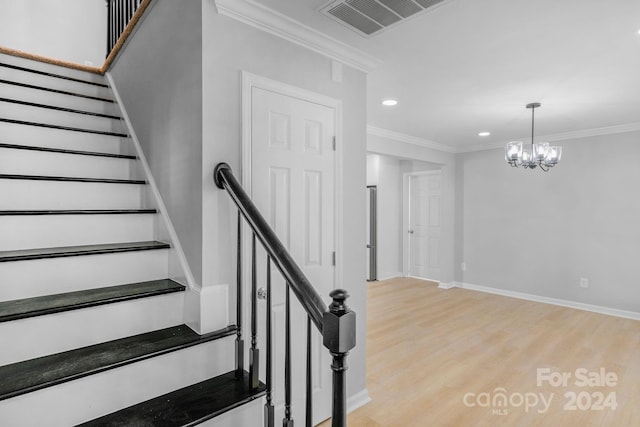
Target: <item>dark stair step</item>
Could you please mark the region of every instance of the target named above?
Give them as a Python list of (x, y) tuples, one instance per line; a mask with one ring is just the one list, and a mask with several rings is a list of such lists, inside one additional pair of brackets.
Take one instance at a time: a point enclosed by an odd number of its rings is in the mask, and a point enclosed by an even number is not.
[(47, 104), (43, 104), (18, 100), (14, 99), (0, 97), (0, 102), (3, 102), (28, 106), (33, 107), (48, 109), (59, 111), (93, 116), (117, 120), (121, 120), (121, 118), (117, 116), (101, 113), (87, 111), (63, 107), (56, 106)]
[(53, 77), (70, 81), (108, 88), (109, 86), (106, 84), (89, 81), (75, 78), (54, 73), (46, 72), (29, 68), (13, 65), (8, 64), (0, 63), (0, 67), (1, 67), (27, 72), (50, 77)]
[(109, 157), (127, 159), (134, 160), (138, 158), (134, 155), (129, 155), (108, 153), (87, 151), (74, 150), (54, 148), (45, 147), (37, 146), (29, 146), (14, 144), (4, 143), (0, 143), (0, 148), (15, 149), (37, 151), (42, 151), (66, 154), (83, 155), (105, 157)]
[(21, 250), (7, 251), (0, 252), (0, 262), (17, 261), (76, 256), (104, 254), (148, 250), (166, 249), (171, 246), (166, 243), (155, 241), (145, 241), (143, 242), (133, 242), (109, 244), (90, 245), (48, 248), (42, 248)]
[(111, 341), (3, 366), (0, 369), (0, 400), (6, 399), (122, 366), (211, 341), (234, 334), (237, 328), (233, 325), (223, 329), (200, 336), (185, 325), (177, 326)]
[(236, 378), (236, 371), (224, 374), (124, 409), (82, 424), (76, 427), (155, 426), (172, 427), (194, 426), (253, 400), (259, 398), (265, 394), (265, 386), (261, 383), (257, 389), (251, 389), (249, 382), (249, 375), (245, 371), (242, 378)]
[(156, 209), (101, 209), (97, 210), (0, 210), (0, 216), (26, 216), (49, 215), (98, 215), (141, 214), (153, 214), (158, 213)]
[(29, 126), (41, 127), (45, 128), (78, 132), (110, 136), (125, 138), (129, 136), (126, 134), (116, 132), (104, 131), (72, 127), (58, 125), (45, 123), (27, 121), (10, 119), (4, 118), (0, 118), (0, 122)]
[(47, 181), (83, 182), (92, 183), (130, 184), (146, 184), (146, 181), (142, 180), (119, 179), (101, 178), (68, 177), (56, 176), (25, 175), (13, 174), (0, 174), (0, 179), (30, 180)]
[(3, 322), (78, 309), (148, 297), (183, 291), (186, 287), (169, 279), (157, 280), (121, 285), (59, 294), (2, 302), (0, 302), (0, 322)]
[(12, 81), (10, 80), (0, 79), (0, 83), (10, 85), (39, 90), (49, 92), (78, 97), (100, 101), (110, 103), (114, 103), (114, 101), (110, 99), (83, 94), (67, 91), (49, 88), (47, 87), (29, 84)]

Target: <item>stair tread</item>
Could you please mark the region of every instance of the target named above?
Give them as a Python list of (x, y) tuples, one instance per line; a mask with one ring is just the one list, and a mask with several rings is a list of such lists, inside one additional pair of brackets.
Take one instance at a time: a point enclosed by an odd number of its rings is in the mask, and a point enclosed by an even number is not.
[(135, 214), (153, 214), (157, 213), (157, 209), (96, 209), (92, 210), (0, 210), (0, 216), (9, 216), (32, 215), (102, 215)]
[(45, 147), (39, 146), (32, 146), (15, 144), (5, 143), (0, 143), (0, 148), (15, 149), (37, 151), (43, 151), (50, 152), (67, 154), (84, 155), (104, 157), (109, 157), (126, 159), (133, 160), (138, 158), (134, 155), (116, 154), (99, 152), (87, 151), (65, 149)]
[(90, 307), (100, 305), (159, 295), (168, 293), (184, 291), (184, 286), (170, 279), (158, 280), (134, 283), (73, 292), (0, 302), (0, 322), (9, 321), (31, 317)]
[(0, 118), (0, 122), (3, 122), (13, 124), (31, 126), (62, 130), (87, 133), (101, 135), (111, 136), (123, 138), (128, 138), (128, 135), (123, 133), (117, 132), (106, 131), (89, 129), (65, 126), (58, 125), (46, 123), (28, 121), (11, 119), (5, 118)]
[(261, 383), (257, 389), (251, 389), (249, 381), (249, 374), (245, 371), (242, 378), (236, 378), (236, 372), (232, 371), (141, 403), (76, 426), (77, 427), (140, 426), (192, 426), (205, 421), (260, 397), (265, 394), (265, 386)]
[(121, 179), (101, 178), (72, 177), (56, 176), (27, 175), (17, 174), (0, 174), (0, 179), (13, 179), (55, 181), (83, 182), (98, 183), (134, 184), (146, 184), (146, 181), (142, 180)]
[(153, 357), (204, 343), (234, 334), (236, 329), (233, 325), (223, 329), (200, 336), (185, 325), (171, 327), (115, 340), (7, 365), (0, 367), (0, 378), (4, 379), (0, 384), (0, 400), (6, 399), (58, 384), (87, 376)]
[(91, 245), (46, 248), (26, 249), (0, 252), (0, 262), (28, 260), (63, 257), (89, 255), (112, 253), (145, 250), (165, 249), (171, 247), (167, 243), (156, 241), (145, 241), (141, 242), (133, 242)]
[(109, 87), (107, 84), (89, 81), (75, 78), (59, 74), (42, 71), (30, 68), (13, 65), (2, 63), (0, 63), (0, 67), (3, 67), (26, 72), (58, 78), (70, 81), (108, 88)]
[(121, 118), (117, 116), (108, 114), (94, 112), (70, 108), (38, 103), (30, 102), (8, 98), (0, 97), (0, 102), (3, 102), (28, 106), (59, 111), (80, 114), (116, 120), (121, 120)]

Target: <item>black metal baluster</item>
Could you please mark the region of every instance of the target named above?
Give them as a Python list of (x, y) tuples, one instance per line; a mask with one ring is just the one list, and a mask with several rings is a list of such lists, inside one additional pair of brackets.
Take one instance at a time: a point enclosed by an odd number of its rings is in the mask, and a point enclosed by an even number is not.
[(251, 269), (252, 273), (251, 282), (251, 299), (252, 303), (251, 320), (251, 345), (249, 362), (250, 364), (250, 383), (252, 388), (255, 389), (259, 386), (259, 351), (257, 347), (257, 288), (256, 265), (256, 237), (254, 232), (252, 235), (252, 254)]
[(244, 374), (244, 342), (242, 336), (242, 316), (243, 312), (242, 308), (243, 298), (242, 269), (242, 217), (240, 212), (238, 210), (237, 219), (237, 279), (236, 324), (237, 328), (236, 333), (235, 353), (236, 359), (236, 373), (238, 377), (242, 377)]
[(119, 38), (121, 36), (124, 30), (125, 25), (126, 13), (126, 7), (125, 0), (120, 0), (120, 22), (118, 34)]
[(111, 48), (110, 49), (111, 31), (111, 1), (109, 0), (105, 0), (107, 11), (107, 37), (106, 56), (108, 56), (110, 52)]
[(113, 49), (116, 43), (118, 36), (117, 20), (118, 12), (118, 2), (117, 0), (113, 0), (112, 15), (112, 40), (111, 49)]
[(272, 302), (271, 279), (271, 257), (267, 256), (267, 285), (266, 321), (266, 400), (264, 416), (265, 420), (265, 427), (274, 427), (274, 407), (272, 401), (272, 319)]
[(117, 0), (115, 4), (116, 4), (116, 33), (115, 40), (117, 41), (118, 37), (122, 30), (121, 29), (121, 1)]
[(122, 0), (121, 3), (122, 10), (121, 17), (121, 27), (118, 35), (122, 35), (126, 26), (127, 14), (127, 7), (126, 0)]
[(307, 343), (306, 378), (306, 427), (312, 427), (313, 423), (312, 418), (313, 418), (312, 395), (313, 388), (312, 383), (312, 353), (311, 330), (311, 318), (307, 316)]
[(285, 312), (285, 364), (284, 368), (285, 372), (285, 410), (283, 422), (283, 427), (294, 427), (294, 422), (291, 416), (291, 342), (290, 319), (290, 286), (287, 281), (286, 289)]

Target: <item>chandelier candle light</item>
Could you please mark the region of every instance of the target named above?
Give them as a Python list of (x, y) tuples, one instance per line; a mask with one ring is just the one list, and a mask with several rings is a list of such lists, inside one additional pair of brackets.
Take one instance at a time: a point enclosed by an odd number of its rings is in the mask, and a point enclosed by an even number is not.
[(515, 167), (522, 167), (526, 169), (533, 169), (539, 166), (542, 170), (546, 172), (561, 160), (562, 152), (562, 147), (558, 146), (550, 146), (548, 142), (534, 143), (534, 110), (542, 105), (539, 103), (531, 103), (526, 105), (527, 108), (532, 110), (532, 120), (531, 143), (531, 147), (523, 147), (523, 141), (515, 141), (507, 143), (505, 150), (505, 159), (510, 166)]

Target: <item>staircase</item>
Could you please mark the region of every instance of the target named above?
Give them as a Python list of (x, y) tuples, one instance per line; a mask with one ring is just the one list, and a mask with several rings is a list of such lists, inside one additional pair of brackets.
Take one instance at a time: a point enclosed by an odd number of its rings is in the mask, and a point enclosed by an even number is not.
[(232, 326), (200, 336), (184, 324), (185, 286), (169, 278), (169, 258), (172, 254), (171, 242), (157, 241), (158, 229), (163, 226), (121, 113), (105, 77), (0, 54), (0, 339), (0, 425), (13, 427), (38, 426), (188, 426), (199, 424), (215, 426), (255, 426), (261, 424), (263, 384), (252, 390), (247, 374), (235, 370), (233, 337), (237, 329)]

